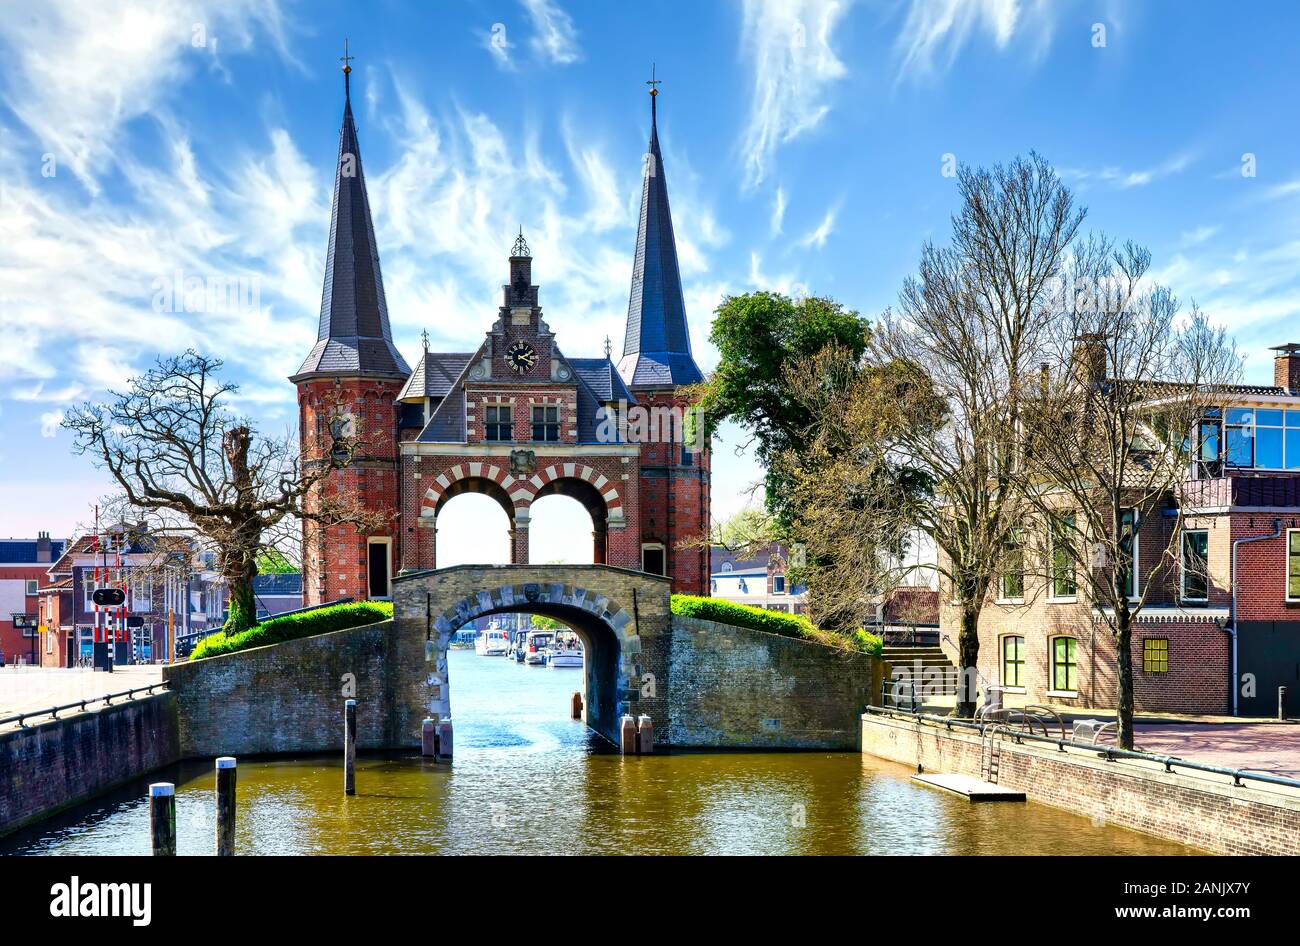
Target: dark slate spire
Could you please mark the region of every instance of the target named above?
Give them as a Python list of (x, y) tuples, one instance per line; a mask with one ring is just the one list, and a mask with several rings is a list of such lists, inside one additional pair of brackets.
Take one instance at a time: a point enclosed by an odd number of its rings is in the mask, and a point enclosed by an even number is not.
[(656, 124), (657, 80), (653, 78), (646, 83), (651, 86), (652, 120), (648, 153), (645, 162), (639, 224), (623, 354), (617, 370), (630, 387), (664, 387), (699, 382), (703, 376), (692, 357), (666, 183)]
[(345, 78), (345, 103), (340, 142), (317, 342), (292, 380), (297, 381), (313, 376), (330, 375), (406, 378), (411, 370), (393, 344), (356, 130), (350, 103), (350, 57), (345, 53), (343, 70)]

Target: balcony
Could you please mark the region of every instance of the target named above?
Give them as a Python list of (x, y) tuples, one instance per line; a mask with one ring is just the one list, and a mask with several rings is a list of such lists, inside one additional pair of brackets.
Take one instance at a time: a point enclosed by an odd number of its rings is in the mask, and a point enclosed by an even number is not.
[(1277, 475), (1239, 475), (1186, 481), (1182, 487), (1182, 501), (1185, 508), (1204, 509), (1231, 507), (1274, 508), (1300, 508), (1300, 475), (1281, 474)]

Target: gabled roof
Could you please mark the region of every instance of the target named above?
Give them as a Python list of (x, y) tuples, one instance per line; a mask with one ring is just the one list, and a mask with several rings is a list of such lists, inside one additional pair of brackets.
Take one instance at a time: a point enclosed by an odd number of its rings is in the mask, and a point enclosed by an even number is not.
[(474, 353), (436, 353), (425, 350), (399, 395), (398, 400), (430, 398), (443, 398), (451, 391), (457, 379), (474, 357)]
[(695, 383), (703, 377), (692, 356), (664, 169), (657, 133), (655, 97), (652, 94), (652, 121), (648, 158), (645, 164), (642, 196), (623, 354), (617, 370), (629, 387), (661, 387)]
[(611, 362), (608, 358), (568, 358), (567, 360), (578, 377), (587, 384), (595, 398), (602, 403), (624, 400), (633, 405), (636, 400)]
[(341, 130), (317, 342), (292, 380), (296, 382), (318, 375), (335, 375), (406, 378), (411, 371), (393, 344), (357, 135), (350, 103), (350, 94), (345, 94), (345, 106)]

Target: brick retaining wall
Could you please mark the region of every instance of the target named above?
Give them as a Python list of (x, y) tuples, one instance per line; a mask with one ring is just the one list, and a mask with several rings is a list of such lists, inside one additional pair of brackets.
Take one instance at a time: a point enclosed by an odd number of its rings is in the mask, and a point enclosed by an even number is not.
[(343, 705), (348, 696), (357, 699), (358, 747), (368, 749), (402, 744), (399, 736), (390, 730), (395, 718), (390, 661), (392, 621), (378, 623), (165, 667), (163, 678), (178, 698), (180, 751), (183, 758), (334, 751), (343, 748)]
[(124, 701), (78, 715), (0, 734), (0, 834), (7, 833), (65, 808), (94, 797), (132, 779), (179, 760), (176, 697), (169, 692)]
[[(1028, 799), (1216, 853), (1243, 855), (1300, 854), (1300, 796), (1251, 787), (1235, 787), (1230, 782), (1178, 773), (1170, 774), (1144, 763), (1125, 760), (1108, 761), (1082, 751), (1061, 752), (1053, 747), (1030, 744), (1002, 743), (998, 782), (1005, 787), (1026, 792)], [(934, 773), (955, 773), (981, 777), (979, 734), (951, 731), (937, 724), (891, 717), (863, 716), (861, 723), (862, 752)]]
[(673, 616), (669, 662), (669, 723), (666, 741), (677, 746), (706, 747), (857, 750), (860, 713), (879, 689), (881, 667), (878, 659), (812, 642), (696, 619)]

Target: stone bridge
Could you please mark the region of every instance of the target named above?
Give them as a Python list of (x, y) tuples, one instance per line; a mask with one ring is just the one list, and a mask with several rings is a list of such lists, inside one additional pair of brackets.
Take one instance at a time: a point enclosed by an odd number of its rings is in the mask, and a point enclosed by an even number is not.
[(447, 651), (453, 633), (476, 618), (514, 612), (551, 616), (573, 627), (585, 643), (584, 713), (587, 724), (615, 743), (621, 714), (648, 714), (655, 723), (656, 743), (671, 747), (856, 749), (860, 735), (859, 713), (880, 686), (880, 660), (808, 641), (671, 615), (669, 580), (637, 571), (602, 565), (459, 566), (404, 574), (394, 580), (394, 620), (167, 667), (163, 676), (177, 697), (180, 757), (334, 751), (342, 746), (342, 699), (352, 697), (358, 701), (358, 746), (364, 749), (418, 749), (423, 718), (455, 716), (454, 679), (448, 676)]
[(603, 735), (617, 742), (618, 721), (624, 713), (649, 714), (662, 729), (667, 723), (666, 689), (671, 635), (670, 579), (637, 571), (602, 565), (515, 565), (507, 566), (462, 566), (400, 575), (394, 582), (395, 667), (400, 684), (401, 730), (417, 741), (424, 716), (452, 716), (446, 652), (453, 633), (477, 618), (506, 613), (528, 613), (556, 618), (575, 629), (585, 648), (584, 721)]

